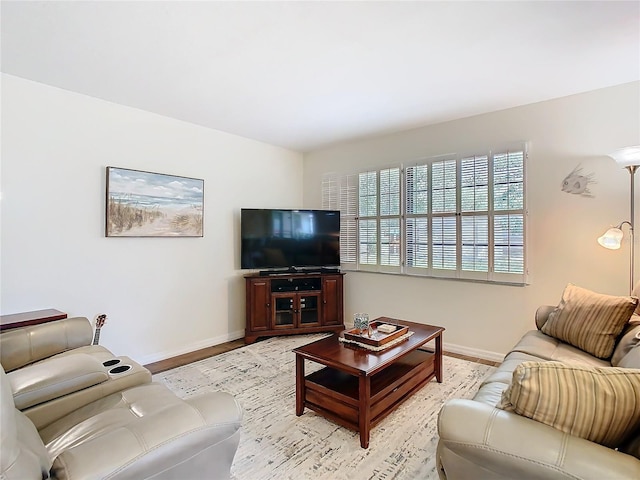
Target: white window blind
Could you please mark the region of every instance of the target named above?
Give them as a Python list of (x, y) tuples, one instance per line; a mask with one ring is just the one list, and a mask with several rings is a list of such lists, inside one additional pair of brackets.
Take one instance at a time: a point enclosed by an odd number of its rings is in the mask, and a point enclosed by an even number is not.
[(378, 261), (378, 230), (377, 225), (378, 203), (378, 180), (376, 171), (363, 172), (359, 174), (358, 203), (358, 239), (359, 267), (366, 267), (367, 265), (376, 266)]
[(339, 207), (341, 214), (340, 253), (342, 267), (348, 269), (356, 269), (358, 264), (357, 223), (358, 201), (358, 190), (359, 188), (357, 175), (348, 175), (341, 178), (339, 184)]
[(380, 212), (381, 216), (400, 216), (400, 168), (380, 170)]
[(401, 246), (401, 171), (400, 167), (395, 167), (378, 171), (368, 171), (358, 174), (358, 189), (357, 196), (358, 206), (357, 229), (358, 269), (373, 271), (401, 272)]
[(460, 161), (460, 221), (461, 241), (460, 264), (460, 278), (487, 280), (489, 271), (489, 191), (489, 154), (480, 154), (463, 157)]
[(478, 272), (488, 272), (489, 265), (488, 264), (489, 253), (488, 244), (488, 215), (477, 215), (475, 216), (465, 216), (461, 217), (462, 244), (462, 258), (461, 267), (463, 271)]
[(452, 276), (450, 272), (457, 270), (458, 264), (457, 256), (458, 248), (458, 238), (456, 214), (457, 210), (457, 175), (455, 159), (434, 160), (431, 164), (431, 189), (432, 209), (431, 230), (432, 234), (431, 241), (432, 250), (431, 261), (431, 274), (437, 276)]
[(495, 213), (493, 227), (494, 271), (497, 276), (525, 275), (525, 246), (524, 171), (525, 152), (517, 150), (497, 153), (493, 156), (494, 196), (494, 209)]
[(322, 196), (322, 208), (326, 210), (337, 210), (340, 208), (339, 195), (340, 190), (339, 185), (338, 174), (335, 172), (324, 173), (322, 177), (322, 188), (321, 192)]
[(405, 251), (406, 257), (405, 268), (408, 273), (417, 272), (425, 272), (429, 265), (429, 221), (428, 217), (429, 209), (429, 169), (427, 164), (407, 166), (405, 173), (406, 204), (405, 227)]
[(379, 170), (380, 194), (379, 193), (380, 202), (380, 213), (379, 217), (380, 235), (380, 253), (379, 262), (380, 270), (390, 272), (401, 272), (401, 229), (400, 225), (401, 203), (401, 169), (398, 167)]
[[(483, 152), (470, 155), (449, 155), (425, 160), (409, 166), (371, 170), (343, 177), (335, 181), (323, 180), (323, 196), (339, 196), (342, 217), (341, 238), (341, 253), (343, 268), (418, 275), (526, 284), (526, 261), (525, 146), (517, 148)], [(338, 187), (338, 194), (332, 189)]]
[(432, 266), (434, 270), (456, 270), (457, 264), (457, 247), (456, 216), (434, 216), (432, 220)]

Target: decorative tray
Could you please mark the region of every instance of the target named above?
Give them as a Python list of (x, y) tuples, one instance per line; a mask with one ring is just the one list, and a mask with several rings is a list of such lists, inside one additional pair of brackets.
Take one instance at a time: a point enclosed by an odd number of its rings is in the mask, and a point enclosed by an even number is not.
[[(369, 337), (368, 333), (360, 334), (358, 329), (347, 330), (343, 332), (345, 338), (347, 339), (374, 346), (381, 346), (399, 337), (408, 333), (408, 327), (378, 320), (375, 320), (370, 323), (372, 333)], [(378, 330), (379, 325), (389, 325), (396, 327), (394, 331), (389, 333), (384, 333)]]

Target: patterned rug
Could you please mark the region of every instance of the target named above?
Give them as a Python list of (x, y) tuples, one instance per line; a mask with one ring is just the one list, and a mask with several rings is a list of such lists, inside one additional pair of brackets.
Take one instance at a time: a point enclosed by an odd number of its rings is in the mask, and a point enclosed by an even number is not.
[[(217, 356), (154, 375), (154, 380), (163, 382), (179, 396), (185, 398), (204, 391), (227, 391), (235, 396), (244, 409), (240, 443), (231, 472), (234, 480), (328, 479), (333, 480), (398, 479), (437, 479), (435, 456), (437, 441), (437, 416), (441, 406), (448, 398), (467, 398), (473, 396), (479, 385), (495, 368), (450, 357), (443, 357), (443, 384), (431, 381), (372, 429), (369, 449), (361, 449), (358, 434), (334, 423), (307, 409), (301, 417), (295, 416), (295, 356), (292, 349), (322, 338), (324, 334), (306, 335), (270, 338)], [(305, 362), (306, 374), (321, 367), (311, 362)]]

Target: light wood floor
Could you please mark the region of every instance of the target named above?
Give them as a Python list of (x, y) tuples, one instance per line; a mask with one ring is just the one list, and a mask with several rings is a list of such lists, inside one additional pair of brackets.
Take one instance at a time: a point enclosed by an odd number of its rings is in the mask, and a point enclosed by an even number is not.
[[(207, 358), (221, 354), (244, 346), (245, 344), (243, 338), (218, 345), (199, 350), (185, 354), (160, 361), (145, 365), (146, 368), (150, 370), (152, 374), (158, 373)], [(499, 366), (501, 362), (495, 362), (475, 357), (467, 356), (444, 351), (445, 355), (465, 360), (492, 366)]]

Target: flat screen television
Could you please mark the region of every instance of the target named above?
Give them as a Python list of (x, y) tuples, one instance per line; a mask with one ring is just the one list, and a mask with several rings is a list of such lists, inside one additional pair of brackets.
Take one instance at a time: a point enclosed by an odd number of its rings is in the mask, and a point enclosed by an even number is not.
[(295, 210), (273, 209), (241, 209), (241, 269), (285, 269), (291, 271), (313, 267), (337, 268), (340, 264), (340, 212), (331, 210)]

